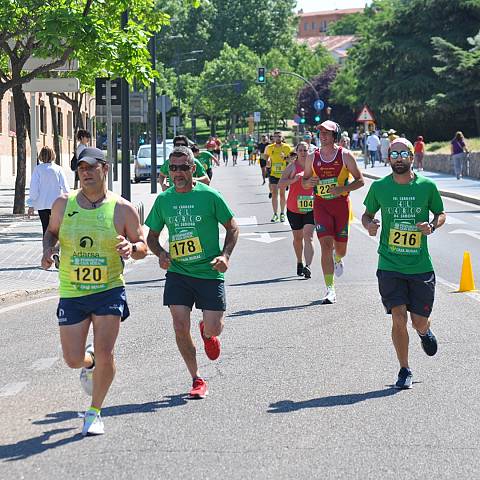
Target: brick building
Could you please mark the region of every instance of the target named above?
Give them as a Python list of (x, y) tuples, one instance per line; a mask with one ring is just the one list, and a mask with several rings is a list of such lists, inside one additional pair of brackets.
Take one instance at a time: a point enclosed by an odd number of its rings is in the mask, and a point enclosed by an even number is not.
[[(16, 158), (15, 117), (12, 93), (8, 91), (0, 102), (0, 184), (9, 185), (14, 184), (16, 172)], [(70, 105), (63, 100), (54, 99), (60, 138), (60, 144), (61, 156), (60, 163), (65, 169), (69, 169), (69, 165), (76, 143), (74, 137), (74, 114)], [(49, 98), (45, 93), (36, 93), (37, 148), (37, 152), (44, 146), (49, 146), (53, 148), (53, 132)], [(95, 114), (95, 101), (90, 95), (84, 95), (81, 107), (81, 112), (83, 123), (88, 129), (92, 129), (92, 118)], [(30, 139), (27, 134), (27, 186), (29, 183), (31, 170), (30, 165)], [(26, 94), (27, 102), (30, 103), (30, 95)], [(91, 137), (95, 138), (93, 132)]]
[(355, 42), (355, 36), (351, 35), (336, 35), (330, 36), (326, 34), (328, 28), (330, 24), (336, 22), (344, 16), (363, 12), (363, 8), (354, 8), (350, 9), (334, 10), (316, 12), (304, 13), (301, 9), (298, 13), (299, 20), (298, 24), (297, 39), (300, 43), (305, 43), (314, 49), (318, 44), (322, 44), (335, 58), (339, 63), (343, 62), (346, 56), (346, 52)]

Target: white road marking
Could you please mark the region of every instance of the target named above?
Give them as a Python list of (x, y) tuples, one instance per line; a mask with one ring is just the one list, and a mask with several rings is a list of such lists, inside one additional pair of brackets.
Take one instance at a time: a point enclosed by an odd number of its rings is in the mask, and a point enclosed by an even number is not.
[(257, 217), (255, 216), (252, 216), (248, 217), (235, 217), (236, 223), (240, 226), (257, 226), (258, 224)]
[(258, 237), (254, 238), (247, 238), (248, 240), (257, 241), (257, 242), (270, 244), (283, 239), (287, 237), (271, 237), (269, 233), (256, 233), (252, 235), (259, 235)]
[(38, 371), (45, 370), (53, 366), (53, 365), (58, 359), (58, 357), (52, 357), (48, 358), (42, 358), (35, 361), (29, 368)]
[(13, 382), (15, 383), (10, 383), (6, 385), (1, 389), (0, 390), (0, 397), (14, 396), (15, 395), (19, 393), (27, 386), (29, 382)]
[(449, 232), (449, 234), (464, 234), (473, 238), (480, 240), (480, 232), (477, 232), (468, 230), (460, 229), (459, 229)]
[(467, 222), (457, 217), (447, 214), (446, 217), (446, 222), (444, 222), (448, 225), (457, 225), (466, 224)]

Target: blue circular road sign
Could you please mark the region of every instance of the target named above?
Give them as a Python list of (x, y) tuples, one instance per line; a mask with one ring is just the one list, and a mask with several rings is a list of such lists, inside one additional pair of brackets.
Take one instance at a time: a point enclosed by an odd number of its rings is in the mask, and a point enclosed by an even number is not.
[(314, 102), (313, 106), (316, 111), (319, 111), (323, 109), (325, 104), (324, 103), (322, 100), (318, 99)]

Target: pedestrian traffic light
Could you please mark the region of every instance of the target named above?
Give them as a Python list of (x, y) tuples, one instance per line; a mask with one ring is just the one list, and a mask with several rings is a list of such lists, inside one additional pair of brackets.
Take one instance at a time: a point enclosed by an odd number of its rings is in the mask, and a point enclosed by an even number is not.
[(305, 124), (306, 122), (305, 114), (305, 110), (304, 108), (300, 108), (300, 124)]
[(257, 83), (261, 84), (265, 84), (266, 82), (266, 68), (264, 67), (259, 67), (257, 70)]

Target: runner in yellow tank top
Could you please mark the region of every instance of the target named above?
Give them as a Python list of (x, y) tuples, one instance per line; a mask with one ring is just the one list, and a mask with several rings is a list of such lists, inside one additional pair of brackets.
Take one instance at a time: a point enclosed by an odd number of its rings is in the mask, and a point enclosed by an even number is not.
[[(292, 148), (287, 144), (283, 142), (281, 132), (275, 131), (273, 137), (274, 143), (267, 146), (265, 150), (265, 157), (267, 161), (267, 168), (270, 168), (269, 184), (270, 188), (270, 197), (272, 201), (273, 214), (271, 222), (285, 222), (285, 215), (286, 199), (285, 192), (287, 187), (286, 185), (279, 187), (278, 183), (287, 165), (287, 159), (292, 151)], [(278, 197), (280, 197), (280, 219), (278, 216)]]
[[(79, 156), (77, 168), (80, 181), (80, 189), (72, 194), (59, 197), (53, 205), (49, 225), (43, 241), (44, 250), (41, 263), (43, 268), (49, 269), (53, 263), (52, 254), (58, 242), (61, 250), (60, 267), (60, 299), (57, 312), (60, 328), (60, 335), (64, 359), (70, 368), (81, 368), (81, 382), (86, 392), (92, 396), (91, 406), (85, 413), (82, 435), (92, 435), (105, 433), (100, 413), (103, 402), (114, 377), (115, 367), (113, 352), (121, 321), (129, 316), (123, 277), (123, 261), (129, 258), (140, 259), (146, 257), (147, 249), (137, 212), (131, 203), (107, 190), (106, 179), (108, 168), (101, 150), (94, 148), (85, 148)], [(90, 324), (94, 324), (95, 352), (92, 345), (85, 346)]]

